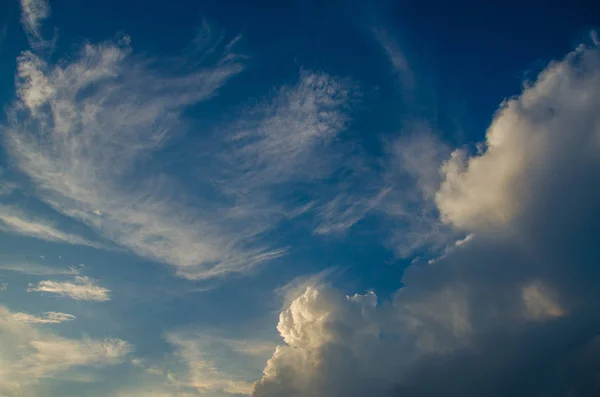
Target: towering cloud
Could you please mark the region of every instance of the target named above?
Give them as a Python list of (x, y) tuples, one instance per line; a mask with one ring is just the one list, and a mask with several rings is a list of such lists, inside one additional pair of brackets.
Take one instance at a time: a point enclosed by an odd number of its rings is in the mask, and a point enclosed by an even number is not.
[(473, 236), (431, 264), (415, 264), (406, 271), (401, 288), (391, 302), (377, 302), (374, 294), (346, 296), (330, 287), (309, 287), (281, 313), (278, 328), (285, 344), (279, 347), (266, 366), (263, 378), (255, 384), (254, 396), (451, 396), (594, 396), (600, 389), (600, 320), (598, 313), (600, 270), (597, 265), (600, 251), (596, 236), (600, 235), (600, 146), (600, 48), (581, 46), (558, 62), (551, 63), (519, 96), (505, 101), (499, 109), (483, 143), (475, 153), (457, 149), (443, 165), (441, 186), (433, 195), (443, 223), (456, 230)]

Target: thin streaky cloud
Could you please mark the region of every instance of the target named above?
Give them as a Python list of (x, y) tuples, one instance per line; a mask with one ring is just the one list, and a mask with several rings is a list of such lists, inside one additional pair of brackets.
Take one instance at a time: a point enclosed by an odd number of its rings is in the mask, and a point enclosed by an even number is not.
[(187, 275), (190, 267), (198, 267), (197, 273), (210, 272), (219, 263), (228, 271), (242, 271), (246, 264), (257, 263), (275, 254), (263, 249), (245, 251), (235, 245), (220, 225), (210, 219), (204, 219), (195, 208), (190, 208), (174, 197), (174, 185), (164, 177), (139, 178), (133, 165), (148, 159), (174, 135), (179, 135), (184, 124), (182, 114), (186, 107), (209, 99), (216, 94), (220, 87), (244, 68), (237, 58), (223, 54), (216, 64), (185, 75), (165, 76), (148, 68), (148, 62), (132, 57), (128, 37), (116, 43), (87, 44), (76, 59), (65, 65), (51, 65), (32, 53), (24, 53), (19, 59), (19, 101), (13, 108), (9, 131), (11, 152), (22, 170), (36, 182), (42, 200), (58, 211), (89, 225), (109, 239), (142, 256), (171, 264)]
[(45, 280), (41, 281), (36, 284), (31, 284), (27, 290), (29, 292), (37, 292), (53, 294), (61, 297), (65, 297), (80, 301), (93, 301), (102, 302), (110, 300), (110, 290), (94, 283), (94, 281), (87, 277), (83, 276), (76, 276), (73, 281), (61, 281)]
[[(182, 134), (178, 126), (185, 124), (182, 114), (187, 106), (210, 99), (228, 80), (242, 71), (244, 67), (237, 55), (226, 51), (215, 64), (188, 75), (166, 77), (132, 58), (129, 40), (125, 38), (119, 42), (85, 46), (78, 59), (65, 66), (52, 65), (31, 53), (25, 53), (19, 58), (18, 101), (13, 108), (8, 136), (12, 156), (23, 171), (36, 182), (42, 199), (53, 208), (94, 228), (107, 238), (141, 256), (173, 265), (179, 275), (194, 280), (250, 271), (260, 264), (286, 254), (285, 246), (272, 248), (261, 242), (261, 235), (277, 226), (281, 220), (301, 214), (311, 208), (305, 203), (287, 203), (274, 199), (275, 190), (299, 181), (315, 181), (329, 175), (332, 166), (327, 164), (326, 149), (347, 126), (346, 108), (352, 100), (353, 88), (348, 82), (321, 73), (303, 72), (297, 85), (281, 87), (271, 101), (247, 111), (230, 129), (232, 133), (224, 134), (223, 151), (214, 158), (222, 167), (207, 171), (205, 175), (217, 175), (208, 182), (223, 199), (213, 201), (194, 195), (185, 200), (174, 200), (174, 196), (186, 197), (169, 177), (141, 177), (133, 166), (134, 161), (144, 161), (160, 150), (166, 141)], [(194, 199), (194, 207), (183, 204)]]
[[(20, 314), (11, 312), (8, 308), (0, 306), (0, 346), (2, 354), (0, 358), (0, 392), (7, 396), (38, 395), (32, 387), (43, 379), (54, 378), (59, 378), (78, 368), (91, 367), (102, 367), (120, 364), (134, 348), (128, 343), (119, 339), (93, 339), (89, 338), (77, 339), (64, 338), (53, 333), (44, 327), (42, 323), (25, 322)], [(64, 313), (53, 313), (55, 319)]]
[[(174, 378), (179, 385), (192, 388), (200, 392), (224, 393), (250, 395), (255, 374), (260, 374), (261, 366), (264, 362), (275, 350), (275, 344), (262, 341), (237, 340), (213, 336), (201, 333), (189, 332), (171, 332), (166, 334), (166, 339), (175, 348), (175, 356), (185, 364), (187, 370), (185, 374)], [(239, 365), (233, 364), (239, 361)]]
[(50, 16), (50, 7), (47, 0), (20, 0), (21, 9), (22, 13), (21, 20), (24, 30), (32, 43), (42, 41), (42, 37), (40, 31), (41, 23)]
[(42, 220), (32, 219), (30, 215), (25, 214), (22, 210), (14, 207), (0, 204), (0, 230), (9, 233), (32, 237), (47, 241), (71, 244), (84, 245), (96, 248), (107, 248), (105, 245), (91, 241), (78, 235), (64, 232), (56, 228), (52, 223)]
[(395, 72), (400, 79), (405, 89), (410, 90), (414, 88), (416, 83), (415, 76), (405, 55), (395, 39), (386, 31), (382, 29), (373, 28), (373, 33), (376, 39), (384, 51)]
[(59, 312), (46, 312), (42, 314), (38, 315), (34, 315), (26, 313), (21, 312), (17, 312), (12, 315), (13, 319), (17, 321), (22, 322), (33, 324), (56, 324), (60, 323), (74, 320), (76, 318), (73, 315)]
[(4, 263), (0, 264), (0, 271), (7, 271), (20, 273), (28, 275), (37, 276), (64, 275), (78, 275), (79, 273), (76, 267), (60, 268), (34, 263), (27, 262), (23, 263), (14, 262), (9, 259), (0, 259), (3, 261), (11, 261), (11, 263)]

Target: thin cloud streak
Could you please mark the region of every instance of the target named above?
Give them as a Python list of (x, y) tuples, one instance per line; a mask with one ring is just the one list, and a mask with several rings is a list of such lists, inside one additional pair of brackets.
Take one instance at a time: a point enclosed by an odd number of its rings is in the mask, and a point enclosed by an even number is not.
[(80, 301), (93, 301), (102, 302), (110, 300), (110, 290), (106, 288), (96, 285), (90, 278), (83, 276), (76, 276), (73, 281), (62, 281), (44, 280), (30, 286), (27, 290), (29, 292), (37, 292), (54, 294), (62, 297), (66, 297)]
[(46, 221), (33, 219), (21, 210), (15, 207), (0, 204), (0, 230), (9, 233), (32, 237), (47, 241), (71, 244), (84, 245), (96, 248), (106, 249), (107, 247), (100, 243), (90, 241), (78, 235), (67, 233), (58, 229), (51, 223)]
[(13, 314), (12, 316), (15, 321), (23, 322), (31, 324), (58, 324), (64, 322), (71, 321), (75, 319), (74, 315), (58, 312), (48, 312), (38, 315), (34, 315), (26, 313), (18, 312)]

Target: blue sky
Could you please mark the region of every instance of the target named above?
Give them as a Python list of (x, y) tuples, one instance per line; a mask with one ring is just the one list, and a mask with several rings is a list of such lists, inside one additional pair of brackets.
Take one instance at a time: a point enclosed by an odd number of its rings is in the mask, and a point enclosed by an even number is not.
[(597, 303), (600, 178), (600, 58), (597, 11), (591, 3), (542, 2), (481, 4), (475, 2), (307, 1), (96, 2), (13, 0), (0, 5), (0, 98), (4, 111), (0, 119), (0, 397), (107, 396), (128, 397), (273, 396), (591, 396), (599, 390), (600, 338)]

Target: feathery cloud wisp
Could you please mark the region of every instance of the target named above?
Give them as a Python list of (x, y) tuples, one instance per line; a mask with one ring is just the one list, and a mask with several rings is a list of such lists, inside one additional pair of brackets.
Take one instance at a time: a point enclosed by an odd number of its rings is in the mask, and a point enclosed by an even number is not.
[(73, 281), (61, 281), (43, 280), (34, 285), (30, 285), (27, 291), (30, 292), (38, 292), (55, 294), (62, 297), (67, 297), (75, 300), (96, 301), (101, 302), (110, 300), (110, 290), (95, 284), (92, 280), (84, 276), (76, 276)]
[(22, 16), (21, 20), (27, 35), (36, 39), (40, 39), (41, 37), (39, 30), (42, 21), (49, 17), (50, 13), (50, 8), (47, 0), (20, 0), (20, 3), (22, 11)]
[(132, 349), (131, 345), (124, 341), (116, 339), (107, 339), (103, 340), (89, 339), (82, 340), (62, 338), (29, 322), (24, 321), (5, 307), (0, 307), (0, 327), (3, 331), (0, 335), (0, 392), (8, 396), (18, 396), (24, 393), (28, 394), (29, 387), (44, 378), (51, 378), (63, 374), (67, 371), (91, 365), (98, 366), (119, 364)]
[(69, 314), (58, 312), (47, 312), (40, 315), (34, 315), (26, 313), (18, 312), (12, 315), (14, 320), (27, 323), (34, 324), (56, 324), (68, 321), (71, 321), (75, 319), (75, 316)]

